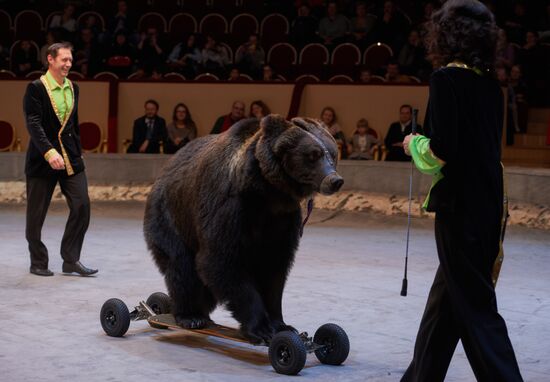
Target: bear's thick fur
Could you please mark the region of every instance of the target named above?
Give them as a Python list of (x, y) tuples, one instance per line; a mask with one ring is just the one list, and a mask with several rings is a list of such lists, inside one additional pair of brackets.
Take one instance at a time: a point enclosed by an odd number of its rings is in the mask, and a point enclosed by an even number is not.
[(164, 274), (166, 285), (173, 302), (173, 312), (179, 325), (188, 328), (204, 327), (210, 320), (209, 315), (218, 303), (224, 303), (241, 325), (241, 331), (253, 342), (268, 341), (275, 332), (291, 328), (285, 324), (281, 310), (282, 293), (298, 246), (302, 220), (300, 201), (316, 192), (329, 194), (338, 190), (344, 181), (335, 171), (337, 152), (336, 143), (324, 126), (313, 120), (296, 118), (289, 122), (277, 115), (269, 115), (259, 122), (255, 119), (247, 119), (236, 124), (226, 133), (208, 136), (194, 140), (176, 153), (155, 183), (147, 200), (144, 223), (144, 231), (147, 244), (160, 270)]

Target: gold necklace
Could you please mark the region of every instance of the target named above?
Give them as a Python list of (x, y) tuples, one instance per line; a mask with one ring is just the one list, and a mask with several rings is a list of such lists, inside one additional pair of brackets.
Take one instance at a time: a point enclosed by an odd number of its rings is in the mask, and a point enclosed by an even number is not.
[(471, 67), (466, 64), (461, 62), (454, 61), (447, 64), (446, 67), (456, 67), (471, 70), (475, 72), (475, 73), (479, 75), (483, 75), (482, 71), (479, 68), (475, 67)]

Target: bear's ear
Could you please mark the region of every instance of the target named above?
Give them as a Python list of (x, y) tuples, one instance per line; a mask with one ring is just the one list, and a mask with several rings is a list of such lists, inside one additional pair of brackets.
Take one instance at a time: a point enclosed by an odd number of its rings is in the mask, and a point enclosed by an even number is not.
[(323, 122), (319, 120), (311, 118), (306, 118), (296, 117), (291, 120), (293, 124), (309, 132), (311, 132), (318, 128), (327, 129)]
[(265, 131), (266, 135), (279, 135), (293, 125), (282, 116), (277, 114), (270, 114), (264, 117), (263, 117), (260, 123), (260, 127)]

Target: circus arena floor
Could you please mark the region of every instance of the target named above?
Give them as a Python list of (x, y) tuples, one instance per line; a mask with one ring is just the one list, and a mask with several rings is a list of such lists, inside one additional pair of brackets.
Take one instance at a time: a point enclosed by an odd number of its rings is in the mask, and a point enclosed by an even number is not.
[[(59, 245), (67, 215), (66, 207), (58, 202), (52, 206), (43, 230), (43, 238), (50, 251), (50, 267), (55, 273), (54, 277), (38, 277), (28, 273), (29, 259), (24, 234), (25, 212), (23, 205), (0, 205), (0, 381), (164, 381), (346, 381), (398, 381), (410, 361), (417, 329), (437, 264), (432, 219), (414, 219), (411, 233), (409, 271), (409, 296), (400, 297), (405, 247), (406, 218), (346, 212), (324, 222), (327, 212), (315, 210), (306, 229), (284, 294), (283, 309), (287, 323), (311, 334), (324, 322), (335, 322), (345, 329), (351, 341), (351, 353), (342, 367), (323, 366), (311, 354), (299, 377), (288, 377), (276, 374), (270, 366), (266, 349), (179, 331), (163, 331), (149, 327), (145, 321), (133, 322), (125, 338), (112, 338), (105, 335), (99, 322), (99, 312), (104, 300), (119, 297), (132, 307), (153, 292), (165, 290), (163, 280), (147, 252), (142, 233), (143, 203), (95, 203), (92, 207), (92, 220), (86, 239), (81, 260), (85, 265), (100, 268), (97, 277), (84, 278), (62, 275)], [(525, 381), (550, 381), (550, 235), (545, 231), (514, 226), (509, 228), (505, 244), (505, 259), (497, 289), (500, 312), (507, 321), (509, 331)], [(460, 344), (449, 369), (447, 381), (471, 381), (475, 380)], [(236, 324), (226, 310), (219, 308), (213, 315), (214, 321), (231, 326)]]

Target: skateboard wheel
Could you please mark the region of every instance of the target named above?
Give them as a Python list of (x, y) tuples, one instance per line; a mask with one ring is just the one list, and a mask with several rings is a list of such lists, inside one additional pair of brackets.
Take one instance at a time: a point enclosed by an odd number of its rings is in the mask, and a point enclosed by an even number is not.
[(339, 325), (328, 323), (321, 326), (316, 332), (313, 340), (315, 344), (322, 345), (325, 347), (315, 350), (315, 354), (319, 361), (324, 364), (335, 365), (340, 365), (347, 359), (350, 348), (349, 338), (345, 332)]
[(156, 292), (151, 294), (146, 301), (146, 304), (157, 314), (166, 314), (171, 313), (171, 303), (172, 305), (171, 299), (168, 295), (162, 292)]
[(283, 331), (274, 335), (269, 346), (269, 358), (272, 366), (278, 374), (292, 375), (296, 375), (302, 370), (305, 364), (307, 356), (305, 345), (299, 335), (290, 331)]
[(122, 337), (128, 330), (130, 322), (130, 313), (125, 303), (121, 299), (113, 298), (106, 301), (101, 308), (100, 317), (101, 324), (106, 334), (113, 337)]

